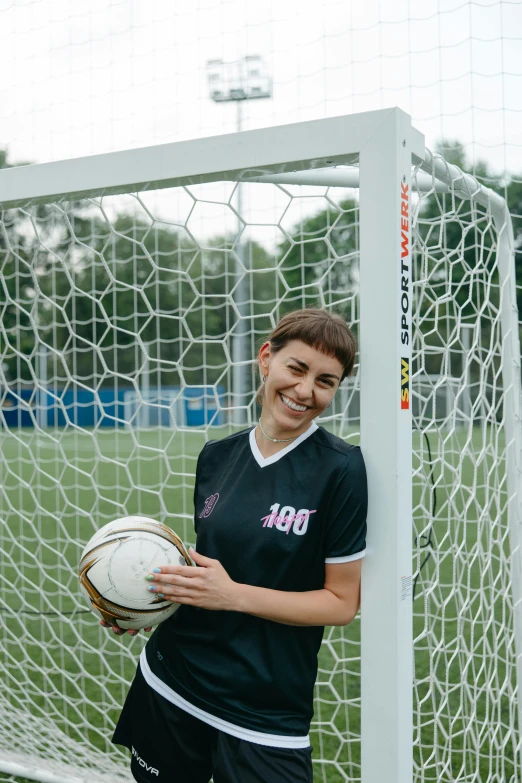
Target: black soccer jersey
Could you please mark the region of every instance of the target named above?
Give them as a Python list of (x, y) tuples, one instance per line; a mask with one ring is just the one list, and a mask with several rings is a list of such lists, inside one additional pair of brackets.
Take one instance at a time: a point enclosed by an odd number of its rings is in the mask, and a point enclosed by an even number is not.
[[(194, 498), (197, 552), (220, 561), (233, 581), (283, 591), (312, 591), (324, 587), (326, 563), (344, 563), (364, 556), (367, 502), (366, 474), (360, 449), (337, 438), (313, 422), (309, 429), (283, 450), (265, 460), (256, 443), (254, 429), (206, 444), (198, 460)], [(164, 696), (192, 714), (226, 732), (262, 744), (286, 747), (307, 747), (310, 720), (313, 714), (313, 692), (323, 627), (290, 626), (237, 612), (213, 611), (182, 605), (176, 614), (158, 626), (141, 655), (141, 668), (148, 683)]]

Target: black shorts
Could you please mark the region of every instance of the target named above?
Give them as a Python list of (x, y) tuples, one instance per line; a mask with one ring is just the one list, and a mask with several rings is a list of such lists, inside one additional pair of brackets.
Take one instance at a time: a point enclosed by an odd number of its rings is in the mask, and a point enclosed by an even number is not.
[(277, 748), (256, 744), (225, 733), (203, 722), (171, 703), (147, 684), (138, 666), (112, 739), (114, 743), (125, 746), (131, 751), (131, 771), (137, 783), (208, 783), (212, 777), (215, 783), (313, 783), (311, 752), (313, 748), (297, 749)]

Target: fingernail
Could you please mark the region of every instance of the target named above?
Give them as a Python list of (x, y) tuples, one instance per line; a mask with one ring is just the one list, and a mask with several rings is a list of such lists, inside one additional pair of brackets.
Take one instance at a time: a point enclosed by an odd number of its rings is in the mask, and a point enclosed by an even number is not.
[(157, 593), (158, 597), (163, 599), (165, 597), (163, 593), (158, 593), (158, 595)]
[(155, 568), (154, 570), (153, 568), (153, 573), (161, 573), (161, 569), (159, 568)]
[(193, 547), (189, 547), (189, 552), (194, 553), (195, 551)]
[(155, 586), (149, 586), (149, 591), (154, 592), (156, 590)]
[(145, 577), (147, 581), (153, 581), (154, 578), (152, 574), (150, 574)]

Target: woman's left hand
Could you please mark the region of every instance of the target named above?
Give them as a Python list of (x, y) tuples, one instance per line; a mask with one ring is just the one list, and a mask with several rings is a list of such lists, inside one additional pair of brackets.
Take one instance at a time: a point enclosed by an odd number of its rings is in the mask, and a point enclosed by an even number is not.
[(190, 605), (211, 610), (225, 610), (234, 611), (236, 606), (236, 598), (239, 585), (231, 579), (225, 569), (218, 560), (203, 556), (191, 548), (189, 554), (198, 567), (188, 566), (160, 566), (160, 573), (152, 573), (147, 578), (151, 583), (149, 589), (156, 594), (163, 594), (165, 599), (182, 604)]

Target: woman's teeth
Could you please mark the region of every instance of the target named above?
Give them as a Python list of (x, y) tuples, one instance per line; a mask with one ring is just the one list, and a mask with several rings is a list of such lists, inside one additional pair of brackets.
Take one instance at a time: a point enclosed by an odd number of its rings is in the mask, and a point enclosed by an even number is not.
[(302, 412), (306, 411), (307, 410), (307, 406), (302, 406), (298, 405), (290, 400), (286, 397), (284, 395), (280, 394), (280, 396), (284, 404), (289, 408), (295, 411)]

